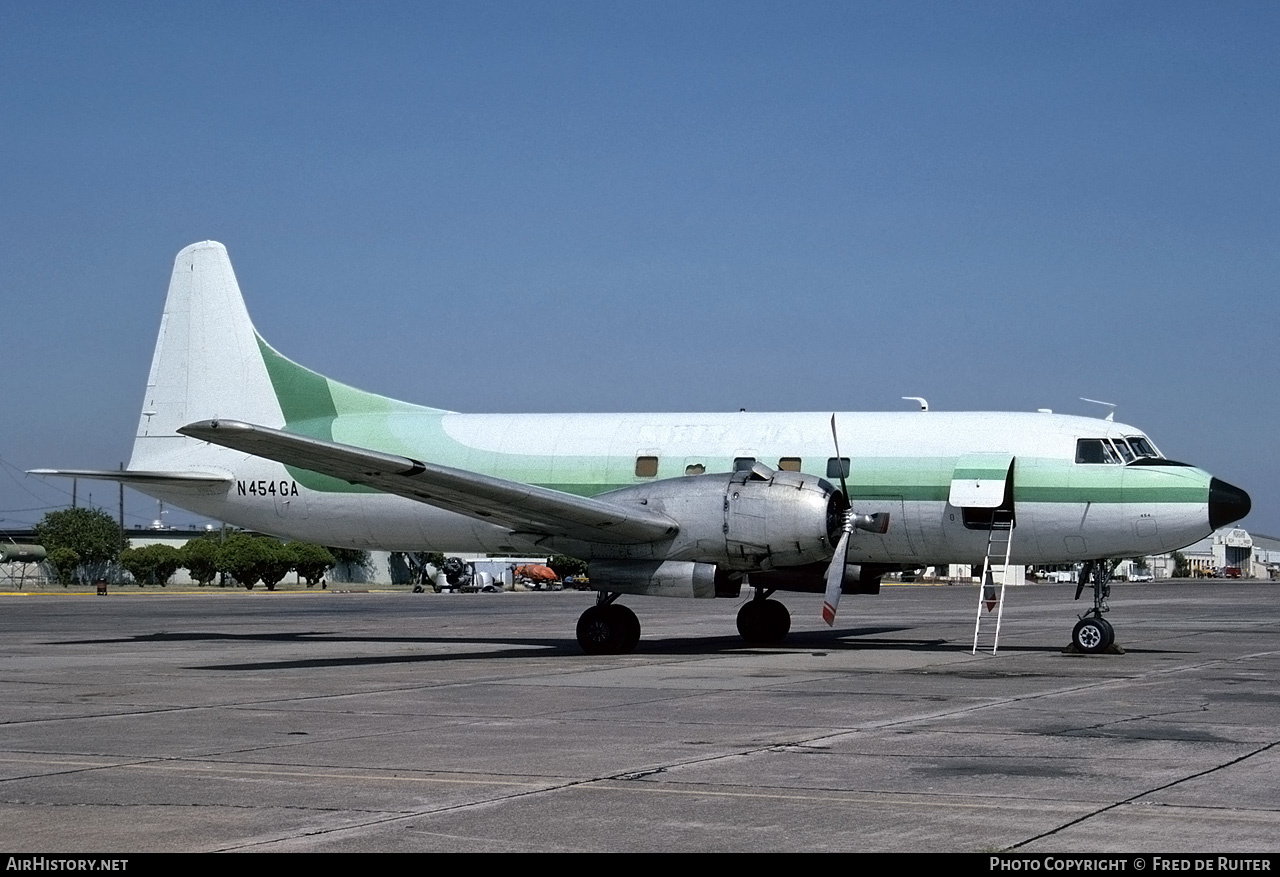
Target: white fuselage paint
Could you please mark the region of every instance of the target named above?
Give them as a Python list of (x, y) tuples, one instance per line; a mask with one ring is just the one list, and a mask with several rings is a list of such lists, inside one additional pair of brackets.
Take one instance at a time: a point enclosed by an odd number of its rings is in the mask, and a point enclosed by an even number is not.
[[(890, 512), (893, 524), (885, 535), (858, 532), (850, 544), (849, 561), (917, 565), (975, 561), (985, 554), (987, 533), (963, 526), (961, 511), (939, 496), (923, 498), (882, 483), (870, 489), (859, 482), (860, 471), (897, 473), (918, 493), (922, 483), (945, 484), (956, 461), (967, 454), (1000, 452), (1041, 466), (1058, 465), (1063, 490), (1077, 474), (1091, 483), (1111, 479), (1119, 490), (1127, 474), (1122, 466), (1081, 466), (1074, 463), (1076, 439), (1141, 434), (1138, 429), (1096, 419), (1045, 414), (906, 412), (837, 414), (842, 453), (853, 460), (849, 487), (858, 513)], [(440, 425), (457, 448), (436, 462), (509, 478), (512, 472), (477, 469), (474, 458), (496, 454), (546, 469), (524, 480), (547, 484), (586, 476), (600, 489), (645, 482), (632, 471), (636, 455), (658, 456), (664, 468), (659, 477), (677, 476), (689, 461), (704, 461), (710, 471), (728, 471), (734, 456), (753, 456), (771, 467), (782, 457), (802, 457), (805, 470), (822, 476), (832, 451), (829, 414), (695, 414), (443, 415)], [(506, 529), (395, 496), (369, 492), (325, 492), (298, 486), (296, 497), (281, 490), (259, 494), (137, 486), (140, 490), (191, 510), (247, 528), (328, 545), (369, 549), (528, 554), (544, 550), (532, 541), (514, 538)], [(1207, 501), (1074, 501), (1065, 495), (1049, 501), (1018, 500), (1013, 555), (1015, 563), (1062, 563), (1097, 557), (1160, 553), (1192, 542), (1208, 533)], [(223, 471), (238, 482), (292, 484), (293, 478), (283, 465), (229, 450), (179, 439), (187, 452), (198, 444), (197, 460), (172, 459), (170, 468), (194, 464), (204, 471)], [(1189, 466), (1164, 471), (1163, 480), (1208, 486), (1209, 475)], [(393, 421), (399, 442), (413, 448), (412, 416)], [(342, 440), (341, 417), (334, 424), (334, 439)], [(592, 493), (591, 484), (579, 483), (579, 492)]]

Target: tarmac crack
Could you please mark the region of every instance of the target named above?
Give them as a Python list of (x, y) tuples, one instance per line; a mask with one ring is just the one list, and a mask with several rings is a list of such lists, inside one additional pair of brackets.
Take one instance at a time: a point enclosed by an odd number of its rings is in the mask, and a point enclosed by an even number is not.
[(1250, 752), (1211, 767), (1196, 772), (1135, 794), (1129, 797), (1097, 809), (1052, 829), (1031, 837), (1005, 848), (1002, 852), (1010, 852), (1022, 848), (1031, 843), (1054, 835), (1118, 808), (1137, 802), (1144, 797), (1239, 764), (1280, 745), (1280, 741), (1273, 741)]

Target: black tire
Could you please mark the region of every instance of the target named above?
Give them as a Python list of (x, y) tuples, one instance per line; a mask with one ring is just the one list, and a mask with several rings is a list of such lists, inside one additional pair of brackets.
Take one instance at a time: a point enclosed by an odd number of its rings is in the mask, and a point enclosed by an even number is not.
[(782, 642), (789, 632), (791, 620), (789, 612), (783, 604), (772, 600), (759, 600), (753, 599), (742, 606), (738, 612), (737, 625), (740, 635), (749, 643), (755, 645), (773, 645)]
[(635, 643), (631, 641), (632, 633), (639, 640), (639, 623), (634, 614), (624, 607), (609, 604), (590, 607), (581, 615), (576, 628), (577, 640), (586, 654), (620, 654), (633, 648)]
[(1105, 651), (1114, 642), (1114, 632), (1110, 624), (1100, 617), (1089, 616), (1080, 620), (1073, 629), (1072, 637), (1075, 648), (1084, 653), (1093, 654)]
[(765, 601), (758, 601), (753, 599), (743, 604), (738, 613), (736, 621), (738, 630), (743, 639), (750, 644), (760, 644), (766, 642), (765, 630), (766, 626), (765, 611), (762, 607)]
[(612, 611), (622, 633), (617, 654), (629, 654), (636, 648), (641, 636), (641, 625), (639, 619), (629, 607), (614, 603), (605, 608)]
[(1104, 650), (1109, 649), (1114, 644), (1115, 636), (1114, 628), (1110, 624), (1105, 618), (1099, 617), (1095, 620), (1101, 625), (1105, 632), (1105, 641)]
[(790, 629), (791, 620), (789, 612), (784, 605), (774, 600), (766, 600), (763, 604), (764, 610), (763, 617), (766, 623), (765, 630), (766, 642), (773, 644), (781, 643), (786, 637)]

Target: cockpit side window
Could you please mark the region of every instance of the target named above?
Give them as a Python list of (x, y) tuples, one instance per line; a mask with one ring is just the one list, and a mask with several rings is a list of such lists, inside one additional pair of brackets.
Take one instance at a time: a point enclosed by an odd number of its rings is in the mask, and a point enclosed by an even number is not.
[(1104, 439), (1097, 438), (1093, 439), (1077, 439), (1076, 462), (1088, 464), (1121, 464), (1121, 458), (1109, 442)]
[(1125, 464), (1132, 462), (1135, 458), (1135, 454), (1123, 438), (1117, 437), (1111, 437), (1112, 443)]

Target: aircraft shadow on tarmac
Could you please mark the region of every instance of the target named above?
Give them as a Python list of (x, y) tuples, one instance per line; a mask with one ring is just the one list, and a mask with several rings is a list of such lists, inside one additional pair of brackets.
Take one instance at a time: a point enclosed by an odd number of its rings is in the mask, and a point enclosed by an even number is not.
[[(94, 645), (198, 642), (315, 644), (318, 650), (327, 645), (359, 643), (393, 645), (481, 646), (474, 649), (452, 649), (443, 653), (296, 658), (286, 660), (190, 665), (191, 670), (245, 671), (387, 665), (470, 660), (528, 659), (532, 657), (587, 657), (573, 638), (434, 636), (407, 637), (351, 636), (322, 631), (243, 634), (195, 631), (178, 633), (162, 632), (125, 637), (64, 641), (49, 645)], [(892, 650), (946, 653), (969, 652), (972, 643), (936, 638), (884, 637), (912, 630), (909, 626), (854, 627), (835, 631), (794, 631), (782, 645), (748, 646), (738, 636), (642, 638), (634, 654), (639, 657), (660, 656), (863, 650)], [(1007, 645), (1002, 652), (1033, 653), (1062, 653), (1063, 647), (1055, 645)], [(616, 660), (627, 656), (610, 656)]]

